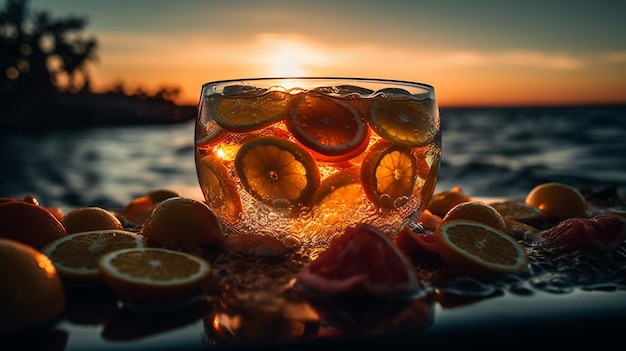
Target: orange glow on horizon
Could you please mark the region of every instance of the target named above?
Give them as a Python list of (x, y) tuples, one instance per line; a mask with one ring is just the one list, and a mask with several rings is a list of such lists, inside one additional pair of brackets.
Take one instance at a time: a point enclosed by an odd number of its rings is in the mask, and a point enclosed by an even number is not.
[[(173, 49), (162, 52), (163, 37), (141, 37), (142, 49), (108, 57), (92, 69), (93, 86), (96, 91), (106, 91), (116, 82), (123, 81), (129, 92), (139, 87), (150, 94), (164, 86), (181, 88), (176, 103), (183, 105), (196, 105), (202, 84), (209, 81), (244, 78), (306, 76), (382, 78), (423, 82), (434, 86), (439, 106), (503, 106), (626, 103), (626, 52), (599, 53), (593, 56), (581, 56), (525, 50), (490, 52), (447, 50), (439, 48), (402, 48), (366, 44), (342, 45), (322, 42), (296, 34), (261, 33), (244, 42), (229, 42), (190, 37), (168, 43)], [(125, 43), (138, 42), (138, 38), (129, 38), (112, 35), (104, 39)]]

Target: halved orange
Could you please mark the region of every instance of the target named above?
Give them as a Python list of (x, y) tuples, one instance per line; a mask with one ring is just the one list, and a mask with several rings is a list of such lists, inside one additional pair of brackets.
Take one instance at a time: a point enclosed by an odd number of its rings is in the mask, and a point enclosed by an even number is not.
[(285, 118), (288, 106), (292, 96), (288, 93), (277, 91), (272, 91), (259, 96), (232, 96), (227, 97), (217, 94), (213, 95), (208, 98), (212, 117), (218, 125), (227, 130), (237, 132), (248, 132), (258, 130)]
[(394, 144), (381, 140), (372, 146), (365, 156), (361, 168), (361, 178), (365, 193), (370, 200), (379, 206), (385, 208), (393, 208), (404, 205), (412, 195), (415, 186), (417, 174), (417, 161), (411, 152), (409, 148)]
[(506, 224), (501, 214), (493, 207), (485, 203), (477, 201), (470, 201), (459, 203), (449, 210), (443, 218), (443, 222), (460, 219), (471, 220), (479, 222), (493, 227), (500, 230), (505, 231), (507, 230)]
[(529, 261), (528, 254), (524, 247), (509, 235), (502, 231), (486, 224), (474, 221), (462, 219), (443, 221), (436, 231), (434, 236), (438, 243), (438, 251), (447, 266), (455, 270), (462, 272), (478, 274), (505, 273), (521, 273), (527, 269)]
[(305, 203), (319, 187), (320, 179), (320, 174), (315, 161), (303, 148), (292, 142), (273, 136), (267, 136), (249, 140), (242, 145), (235, 158), (235, 165), (237, 173), (245, 189), (253, 196), (259, 200), (273, 207), (284, 208)]
[(102, 255), (109, 252), (125, 248), (144, 247), (144, 241), (142, 236), (132, 232), (121, 230), (99, 230), (94, 231), (71, 234), (51, 242), (42, 248), (42, 252), (50, 258), (61, 277), (73, 283), (93, 283), (99, 281), (98, 261)]
[(527, 204), (523, 202), (512, 200), (505, 200), (503, 201), (493, 202), (489, 204), (498, 211), (503, 217), (508, 218), (525, 223), (533, 223), (540, 220), (544, 218), (543, 212), (538, 208), (534, 206)]
[(230, 178), (227, 168), (219, 158), (211, 155), (202, 158), (199, 163), (198, 172), (202, 174), (200, 175), (201, 183), (201, 188), (208, 205), (218, 216), (227, 218), (228, 222), (237, 220), (242, 210), (242, 206), (235, 182)]
[(449, 190), (442, 190), (434, 193), (429, 202), (427, 207), (432, 213), (442, 217), (444, 217), (450, 209), (458, 204), (472, 200), (470, 196), (466, 195), (464, 191), (460, 187), (456, 186)]
[(130, 248), (114, 251), (102, 256), (98, 263), (99, 269), (105, 282), (117, 296), (123, 300), (135, 302), (156, 302), (178, 300), (191, 297), (201, 292), (203, 285), (211, 275), (211, 264), (203, 258), (182, 252), (172, 250), (156, 248)]
[(368, 117), (372, 127), (381, 137), (389, 141), (403, 145), (416, 146), (422, 146), (432, 142), (435, 138), (439, 130), (439, 124), (437, 116), (429, 108), (430, 104), (426, 104), (422, 101), (407, 98), (403, 99), (396, 99), (378, 96), (373, 102), (370, 108)]
[(352, 158), (365, 151), (369, 142), (370, 131), (364, 118), (356, 109), (344, 101), (321, 95), (313, 95), (307, 94), (299, 98), (290, 109), (286, 123), (288, 129), (300, 144), (313, 151), (314, 159), (325, 162), (341, 162)]

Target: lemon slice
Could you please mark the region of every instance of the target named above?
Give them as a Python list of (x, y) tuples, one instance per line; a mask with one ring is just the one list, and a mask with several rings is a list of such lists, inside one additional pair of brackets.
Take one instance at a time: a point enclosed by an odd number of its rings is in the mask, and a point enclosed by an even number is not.
[(395, 99), (377, 97), (375, 101), (371, 104), (368, 117), (372, 127), (382, 138), (399, 144), (411, 146), (421, 146), (429, 144), (435, 139), (439, 129), (439, 124), (436, 111), (432, 111), (432, 100)]
[(144, 238), (136, 233), (122, 230), (98, 230), (71, 234), (51, 242), (42, 248), (42, 252), (49, 257), (61, 277), (74, 283), (86, 283), (90, 284), (99, 281), (100, 277), (98, 267), (98, 261), (101, 256), (109, 252), (125, 248), (144, 247)]
[(235, 182), (230, 177), (227, 169), (220, 159), (214, 156), (205, 156), (199, 161), (198, 172), (203, 173), (200, 177), (202, 180), (201, 188), (208, 205), (218, 216), (225, 217), (231, 222), (237, 220), (242, 210), (242, 206)]
[(439, 246), (438, 250), (446, 265), (455, 270), (468, 273), (484, 274), (495, 273), (521, 273), (527, 269), (529, 260), (528, 255), (524, 247), (509, 235), (500, 230), (480, 222), (462, 219), (457, 219), (443, 222), (437, 229), (435, 233), (435, 238)]
[(211, 275), (211, 264), (203, 258), (182, 252), (172, 250), (156, 248), (131, 248), (114, 251), (102, 256), (98, 264), (104, 281), (118, 297), (123, 300), (136, 302), (154, 302), (179, 300), (191, 297), (200, 293), (203, 285)]
[(366, 150), (368, 144), (370, 133), (365, 120), (357, 110), (345, 101), (320, 95), (303, 95), (290, 109), (286, 123), (289, 130), (299, 143), (314, 152), (313, 157), (319, 161), (330, 162), (341, 162), (352, 158)]
[(291, 95), (278, 91), (274, 91), (258, 96), (233, 96), (226, 97), (216, 94), (209, 97), (210, 101), (211, 114), (218, 125), (226, 130), (240, 133), (254, 131), (270, 125), (285, 118), (288, 106), (291, 99)]
[(366, 194), (369, 199), (377, 205), (383, 208), (394, 208), (404, 205), (412, 195), (415, 186), (417, 174), (417, 161), (408, 148), (386, 142), (383, 139), (372, 146), (364, 158), (361, 170), (361, 179)]
[(257, 199), (273, 207), (284, 208), (304, 203), (319, 187), (320, 175), (315, 161), (306, 151), (296, 144), (277, 137), (269, 136), (252, 139), (243, 144), (237, 153), (235, 160), (235, 167), (245, 189)]

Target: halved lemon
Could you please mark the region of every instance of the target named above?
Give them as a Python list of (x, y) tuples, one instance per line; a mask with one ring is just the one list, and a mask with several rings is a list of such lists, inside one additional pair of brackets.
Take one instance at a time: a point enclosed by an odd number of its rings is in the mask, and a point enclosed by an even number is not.
[(321, 95), (312, 95), (308, 94), (300, 97), (291, 107), (286, 122), (287, 127), (299, 143), (312, 151), (315, 159), (325, 162), (341, 162), (352, 158), (366, 150), (369, 140), (370, 132), (366, 122), (362, 115), (346, 101), (336, 99)]
[(102, 256), (98, 264), (103, 279), (115, 294), (123, 300), (135, 302), (154, 302), (179, 300), (191, 297), (200, 293), (204, 284), (211, 275), (211, 264), (203, 258), (182, 252), (172, 250), (156, 248), (131, 248), (114, 251)]
[(372, 127), (382, 138), (399, 144), (413, 146), (420, 146), (425, 145), (433, 141), (438, 133), (439, 127), (438, 119), (434, 111), (431, 111), (431, 103), (423, 102), (428, 100), (420, 101), (408, 98), (404, 99), (394, 99), (382, 97), (377, 97), (371, 105), (368, 117)]
[(123, 230), (98, 230), (71, 234), (51, 242), (42, 248), (42, 252), (50, 258), (60, 276), (64, 279), (74, 283), (93, 283), (99, 281), (100, 277), (98, 267), (98, 261), (102, 255), (120, 249), (141, 247), (145, 246), (143, 237), (135, 233)]
[(268, 136), (249, 140), (243, 144), (237, 153), (235, 160), (236, 171), (245, 189), (257, 199), (273, 207), (285, 208), (305, 203), (320, 185), (320, 174), (315, 161), (303, 148), (292, 142), (273, 136)]
[(218, 125), (227, 130), (237, 132), (248, 132), (258, 130), (285, 118), (288, 106), (292, 96), (290, 94), (278, 91), (272, 91), (259, 96), (240, 96), (226, 97), (216, 94), (209, 97), (210, 101), (211, 114)]
[(479, 274), (500, 273), (521, 273), (527, 269), (529, 261), (528, 254), (524, 247), (509, 235), (502, 231), (486, 224), (470, 220), (458, 219), (443, 222), (436, 228), (435, 237), (438, 244), (438, 251), (447, 266), (455, 270), (462, 272)]
[(228, 170), (221, 160), (214, 156), (205, 156), (199, 161), (198, 171), (202, 180), (201, 185), (202, 191), (209, 207), (220, 217), (225, 217), (230, 221), (236, 221), (242, 210), (242, 206), (235, 182), (228, 174)]
[(412, 154), (409, 148), (389, 143), (382, 140), (372, 146), (365, 156), (361, 168), (361, 178), (365, 193), (370, 200), (379, 206), (385, 208), (394, 208), (404, 205), (412, 195), (415, 186), (417, 174), (417, 160)]

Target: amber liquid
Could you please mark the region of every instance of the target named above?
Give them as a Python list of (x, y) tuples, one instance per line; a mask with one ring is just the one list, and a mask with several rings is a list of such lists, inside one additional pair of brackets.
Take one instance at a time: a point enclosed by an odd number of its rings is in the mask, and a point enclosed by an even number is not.
[[(264, 201), (250, 191), (239, 176), (245, 164), (238, 170), (235, 161), (242, 146), (254, 138), (275, 136), (297, 145), (313, 156), (316, 151), (309, 150), (291, 131), (286, 120), (294, 111), (289, 106), (308, 94), (319, 96), (319, 92), (308, 92), (297, 89), (286, 92), (265, 92), (260, 96), (215, 94), (202, 96), (196, 131), (196, 143), (195, 156), (199, 182), (207, 203), (221, 220), (227, 234), (254, 233), (273, 236), (282, 239), (292, 235), (313, 248), (327, 245), (332, 238), (343, 233), (346, 227), (359, 223), (370, 223), (390, 236), (394, 236), (401, 227), (416, 218), (426, 206), (435, 188), (441, 153), (441, 142), (438, 109), (435, 101), (428, 99), (417, 100), (409, 96), (391, 97), (381, 94), (322, 97), (332, 99), (343, 106), (347, 105), (359, 113), (369, 136), (367, 147), (337, 161), (314, 156), (315, 167), (319, 170), (319, 186), (307, 199), (313, 198), (320, 202), (303, 200), (296, 203)], [(377, 184), (371, 179), (363, 179), (362, 165), (374, 146), (387, 138), (372, 127), (367, 117), (373, 104), (412, 104), (410, 111), (416, 111), (424, 115), (402, 116), (404, 118), (433, 121), (429, 131), (404, 131), (408, 133), (431, 133), (432, 137), (420, 146), (404, 145), (396, 140), (387, 140), (387, 146), (405, 151), (411, 159), (414, 175), (406, 194), (388, 196), (385, 189), (375, 189), (375, 195), (367, 194), (364, 183)], [(272, 101), (281, 100), (287, 110), (285, 116), (261, 123), (262, 127), (248, 126), (255, 123), (253, 114), (259, 115), (266, 111), (252, 100), (268, 99), (269, 93)], [(233, 116), (248, 123), (241, 127), (223, 126), (217, 113), (229, 114), (219, 106), (235, 106), (239, 103), (248, 106), (254, 106), (250, 116)], [(339, 172), (345, 172), (352, 181), (340, 180)], [(331, 177), (339, 179), (336, 184), (329, 184)], [(394, 161), (394, 155), (390, 154), (386, 160)], [(384, 160), (377, 166), (385, 168)], [(268, 172), (267, 177), (276, 176)], [(234, 102), (228, 99), (239, 99)]]

